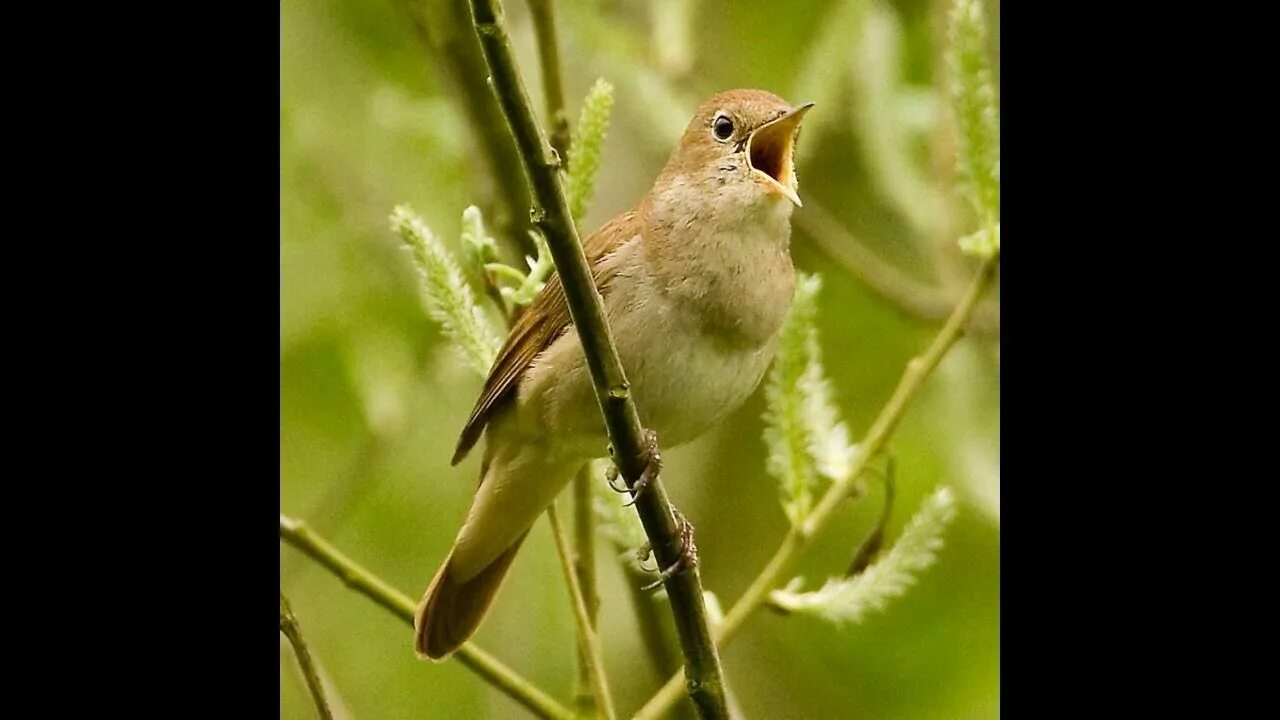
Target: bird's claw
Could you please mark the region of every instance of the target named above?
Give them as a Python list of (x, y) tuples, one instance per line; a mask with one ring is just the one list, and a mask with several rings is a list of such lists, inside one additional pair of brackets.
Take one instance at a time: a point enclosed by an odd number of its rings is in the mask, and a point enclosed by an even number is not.
[(619, 485), (617, 481), (620, 473), (616, 465), (610, 465), (606, 472), (605, 477), (606, 481), (614, 492), (621, 494), (630, 492), (624, 483)]
[(659, 475), (661, 470), (662, 460), (656, 433), (652, 430), (646, 429), (644, 435), (645, 466), (640, 476), (631, 488), (632, 498), (629, 502), (624, 503), (624, 507), (634, 505), (643, 491), (647, 487), (651, 480)]
[(660, 569), (656, 566), (652, 569), (646, 567), (644, 563), (649, 560), (652, 554), (651, 545), (647, 542), (636, 550), (636, 558), (638, 567), (644, 572), (649, 573), (656, 573)]
[[(645, 591), (653, 590), (665, 583), (669, 578), (678, 573), (695, 566), (697, 562), (697, 549), (694, 540), (694, 528), (674, 506), (672, 509), (677, 525), (678, 541), (680, 545), (679, 556), (676, 561), (662, 571), (655, 581), (643, 587)], [(646, 545), (642, 550), (643, 556), (638, 555), (641, 562), (648, 558), (650, 548)]]

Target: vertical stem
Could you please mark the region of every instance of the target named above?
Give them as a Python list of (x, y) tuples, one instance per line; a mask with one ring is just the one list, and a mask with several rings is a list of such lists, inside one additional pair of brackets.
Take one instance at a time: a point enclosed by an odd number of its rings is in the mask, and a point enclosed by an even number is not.
[[(658, 612), (659, 607), (653, 595), (642, 588), (649, 581), (645, 574), (625, 560), (623, 566), (625, 579), (640, 635), (652, 665), (660, 677), (668, 677), (680, 670), (679, 659), (674, 653), (665, 627)], [(620, 552), (626, 552), (625, 548), (620, 548)]]
[(545, 97), (547, 122), (550, 128), (550, 143), (558, 154), (564, 167), (568, 167), (568, 151), (570, 143), (570, 130), (566, 112), (554, 15), (554, 0), (528, 0), (537, 41)]
[(468, 13), (462, 3), (455, 0), (400, 0), (400, 4), (407, 13), (416, 33), (431, 56), (431, 67), (440, 69), (443, 80), (450, 86), (468, 120), (466, 125), (477, 143), (477, 155), (486, 166), (492, 186), (484, 189), (482, 205), (496, 232), (521, 257), (534, 254), (536, 249), (524, 230), (527, 225), (527, 210), (530, 200), (527, 187), (521, 182), (519, 160), (501, 112), (483, 80), (484, 61), (473, 35), (467, 31)]
[[(549, 141), (559, 157), (562, 170), (568, 167), (571, 138), (562, 79), (555, 21), (554, 0), (528, 0), (537, 42), (546, 108), (546, 118), (550, 131)], [(594, 565), (594, 514), (590, 489), (590, 463), (580, 469), (574, 481), (574, 568), (586, 612), (587, 625), (592, 632), (596, 631), (599, 601)], [(589, 658), (580, 652), (575, 701), (576, 707), (582, 715), (593, 715), (596, 709), (592, 700)]]
[[(574, 518), (574, 568), (582, 594), (589, 626), (598, 635), (599, 597), (595, 564), (595, 515), (593, 505), (591, 464), (586, 464), (580, 469), (573, 482)], [(585, 658), (580, 658), (578, 685), (575, 695), (575, 703), (582, 714), (591, 715), (595, 710)]]
[(280, 592), (280, 631), (284, 634), (291, 644), (318, 713), (321, 720), (332, 720), (333, 716), (318, 673), (308, 648), (302, 636), (301, 631), (286, 596)]
[[(643, 428), (607, 321), (602, 298), (595, 284), (563, 191), (558, 163), (552, 154), (543, 128), (538, 124), (516, 61), (499, 0), (470, 0), (475, 29), (488, 67), (490, 82), (514, 137), (535, 204), (530, 217), (546, 239), (557, 268), (571, 319), (578, 333), (617, 465), (628, 486), (633, 489), (650, 461)], [(702, 718), (727, 719), (720, 659), (708, 625), (699, 567), (695, 563), (666, 578), (665, 584), (685, 659), (686, 688)], [(643, 493), (634, 494), (636, 508), (658, 563), (664, 568), (682, 564), (685, 548), (680, 539), (680, 528), (660, 476), (654, 475)]]
[(573, 564), (570, 559), (571, 550), (554, 500), (547, 511), (562, 568), (570, 591), (572, 608), (578, 631), (581, 657), (585, 660), (586, 670), (596, 695), (597, 702), (608, 720), (613, 720), (616, 716), (608, 686), (602, 650), (597, 636), (592, 626)]

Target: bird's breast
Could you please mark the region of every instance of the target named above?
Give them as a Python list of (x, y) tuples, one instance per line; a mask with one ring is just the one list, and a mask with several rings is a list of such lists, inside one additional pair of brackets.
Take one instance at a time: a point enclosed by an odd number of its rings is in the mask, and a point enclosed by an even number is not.
[(660, 243), (646, 236), (646, 252), (656, 292), (674, 305), (696, 332), (707, 334), (709, 340), (745, 350), (763, 346), (779, 331), (794, 293), (794, 272), (789, 249), (790, 231), (789, 212), (775, 207), (730, 221), (712, 219), (674, 224)]
[[(607, 260), (619, 265), (605, 297), (606, 313), (643, 423), (657, 432), (664, 448), (688, 442), (707, 431), (740, 405), (755, 391), (774, 357), (778, 335), (794, 292), (794, 274), (789, 251), (789, 222), (727, 226), (692, 223), (678, 228), (655, 244), (653, 236), (623, 246)], [(562, 453), (593, 456), (605, 446), (604, 429), (576, 333), (571, 327), (531, 367), (519, 391), (529, 433), (546, 433)]]

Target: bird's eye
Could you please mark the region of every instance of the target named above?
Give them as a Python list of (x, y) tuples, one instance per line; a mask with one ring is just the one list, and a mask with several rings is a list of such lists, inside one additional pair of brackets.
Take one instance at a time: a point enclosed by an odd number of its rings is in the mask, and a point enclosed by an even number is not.
[(712, 130), (715, 137), (721, 141), (727, 141), (733, 135), (734, 127), (732, 120), (726, 115), (722, 113), (717, 115), (713, 121)]

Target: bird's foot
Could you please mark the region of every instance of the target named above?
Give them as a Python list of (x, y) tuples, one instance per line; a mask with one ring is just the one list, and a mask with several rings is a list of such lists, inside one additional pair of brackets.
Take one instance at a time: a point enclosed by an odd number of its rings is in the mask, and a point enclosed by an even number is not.
[(621, 494), (630, 492), (624, 483), (620, 484), (617, 482), (619, 477), (620, 472), (616, 465), (610, 465), (606, 472), (605, 477), (606, 481), (614, 492)]
[[(668, 579), (678, 573), (693, 567), (697, 564), (697, 549), (694, 540), (694, 528), (676, 508), (672, 507), (672, 511), (677, 524), (677, 540), (680, 545), (679, 556), (676, 561), (666, 568), (662, 570), (657, 579), (643, 588), (646, 591), (654, 589), (665, 583)], [(639, 558), (642, 562), (648, 557), (650, 549), (646, 545), (641, 551)]]
[(650, 482), (660, 474), (662, 462), (661, 454), (659, 449), (657, 435), (653, 430), (644, 429), (644, 454), (645, 466), (640, 476), (631, 488), (632, 499), (623, 506), (629, 506), (634, 505), (640, 495)]

